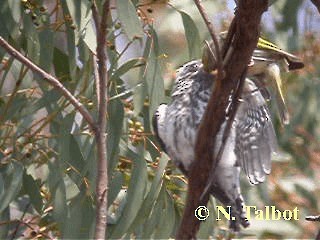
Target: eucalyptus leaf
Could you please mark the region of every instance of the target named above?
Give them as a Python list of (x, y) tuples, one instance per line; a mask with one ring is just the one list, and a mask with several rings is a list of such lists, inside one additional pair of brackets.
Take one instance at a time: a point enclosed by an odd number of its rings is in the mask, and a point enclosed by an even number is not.
[(30, 201), (32, 205), (37, 211), (40, 215), (42, 212), (43, 203), (42, 198), (40, 192), (40, 187), (37, 182), (37, 181), (34, 180), (32, 176), (27, 174), (24, 171), (23, 178), (23, 186), (24, 190), (28, 195), (30, 199)]
[(94, 211), (91, 199), (83, 193), (79, 193), (76, 197), (72, 199), (70, 205), (68, 206), (70, 209), (70, 214), (66, 220), (65, 228), (64, 231), (63, 238), (68, 239), (88, 239), (93, 238), (93, 232), (92, 232), (94, 225)]
[(143, 35), (143, 30), (139, 19), (135, 8), (131, 0), (119, 0), (117, 1), (116, 2), (116, 6), (119, 19), (123, 26), (125, 32), (130, 40), (134, 39), (136, 37), (141, 38)]
[(2, 177), (2, 186), (4, 187), (4, 191), (1, 191), (0, 200), (0, 213), (6, 209), (13, 200), (17, 196), (20, 191), (22, 186), (23, 172), (23, 166), (19, 163), (16, 162), (12, 162), (8, 164), (0, 167), (0, 174)]
[[(0, 227), (0, 239), (8, 239), (9, 235), (10, 228), (9, 224), (1, 224)], [(10, 209), (8, 206), (7, 208), (3, 210), (0, 214), (0, 222), (5, 223), (10, 221)]]
[(139, 152), (135, 153), (129, 150), (131, 152), (130, 155), (135, 156), (132, 160), (133, 160), (133, 167), (129, 186), (127, 192), (127, 203), (125, 206), (121, 216), (117, 223), (117, 224), (111, 233), (109, 238), (121, 238), (126, 233), (130, 226), (133, 222), (143, 202), (147, 181), (147, 168), (146, 163), (142, 156), (143, 156), (143, 152), (142, 148), (139, 148)]
[(13, 18), (17, 24), (18, 22), (19, 24), (21, 17), (21, 2), (19, 1), (9, 1), (11, 0), (7, 1), (12, 14)]
[(153, 36), (154, 45), (153, 49), (151, 49), (149, 57), (147, 61), (146, 70), (144, 77), (147, 84), (147, 87), (149, 99), (149, 121), (152, 122), (152, 118), (155, 111), (158, 106), (163, 102), (164, 98), (164, 85), (161, 68), (160, 67), (159, 56), (159, 52), (157, 36), (154, 30), (150, 30)]
[(107, 133), (108, 133), (107, 137), (108, 139), (107, 144), (108, 164), (108, 169), (110, 175), (117, 163), (117, 155), (119, 151), (119, 143), (122, 131), (122, 128), (124, 116), (124, 109), (123, 105), (119, 99), (115, 99), (109, 102), (108, 110), (109, 122), (107, 128)]
[(202, 44), (201, 43), (199, 31), (195, 23), (190, 16), (186, 13), (182, 11), (179, 11), (179, 14), (180, 12), (182, 18), (185, 31), (185, 34), (187, 41), (189, 52), (189, 59), (196, 59), (200, 58), (201, 54), (201, 48)]
[(144, 201), (141, 209), (140, 209), (138, 214), (131, 228), (132, 232), (136, 227), (144, 223), (151, 213), (157, 199), (161, 190), (163, 187), (163, 181), (162, 179), (164, 175), (165, 167), (166, 167), (169, 160), (167, 156), (164, 154), (162, 154), (161, 159), (160, 157), (158, 168), (155, 176), (152, 182), (152, 184), (148, 193)]

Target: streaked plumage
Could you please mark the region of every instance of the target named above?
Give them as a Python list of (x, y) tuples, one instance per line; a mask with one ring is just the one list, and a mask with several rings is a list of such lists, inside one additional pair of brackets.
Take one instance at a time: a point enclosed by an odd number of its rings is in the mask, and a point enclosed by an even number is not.
[[(273, 89), (273, 93), (274, 93), (280, 118), (282, 124), (289, 124), (290, 118), (284, 98), (282, 81), (280, 73), (283, 71), (288, 71), (300, 69), (304, 67), (304, 65), (300, 58), (281, 49), (272, 43), (260, 37), (258, 41), (257, 47), (254, 51), (252, 57), (251, 62), (248, 66), (247, 78), (248, 77), (256, 82), (260, 88), (263, 84), (270, 85)], [(204, 69), (208, 72), (213, 72), (216, 68), (216, 60), (213, 43), (213, 42), (205, 44), (203, 52), (202, 61), (204, 65)], [(222, 32), (219, 36), (219, 45), (222, 46), (226, 40), (227, 32)], [(232, 44), (228, 50), (224, 59), (224, 63), (227, 62), (233, 50)]]
[[(276, 151), (276, 139), (269, 111), (264, 98), (254, 82), (247, 78), (245, 82), (244, 90), (240, 100), (240, 104), (233, 123), (221, 160), (218, 165), (215, 173), (214, 178), (210, 184), (210, 192), (220, 201), (226, 206), (232, 206), (232, 214), (236, 217), (236, 221), (231, 221), (230, 226), (233, 230), (238, 231), (240, 224), (245, 227), (249, 224), (243, 209), (243, 200), (240, 190), (239, 174), (241, 166), (252, 184), (256, 184), (264, 181), (265, 175), (270, 173), (271, 167), (271, 154)], [(201, 61), (193, 61), (184, 65), (178, 72), (172, 94), (172, 100), (168, 105), (162, 104), (157, 110), (154, 116), (154, 128), (159, 139), (165, 151), (187, 176), (190, 165), (194, 160), (194, 149), (198, 128), (208, 102), (214, 82), (214, 76), (203, 70)], [(220, 146), (222, 138), (222, 130), (220, 130), (216, 140), (216, 147), (212, 150), (212, 154), (216, 154)], [(225, 124), (221, 127), (225, 128)]]

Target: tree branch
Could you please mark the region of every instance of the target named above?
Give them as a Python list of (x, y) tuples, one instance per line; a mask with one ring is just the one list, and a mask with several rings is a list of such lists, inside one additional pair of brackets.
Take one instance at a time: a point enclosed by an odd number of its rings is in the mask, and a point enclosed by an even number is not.
[(311, 0), (311, 2), (315, 5), (318, 10), (319, 14), (320, 12), (320, 0)]
[(106, 91), (108, 83), (106, 46), (107, 24), (107, 20), (109, 13), (110, 1), (106, 0), (103, 5), (101, 21), (99, 16), (95, 1), (93, 1), (92, 10), (93, 18), (95, 23), (97, 35), (97, 55), (95, 64), (98, 64), (98, 83), (99, 89), (97, 89), (98, 103), (98, 131), (95, 132), (95, 136), (97, 144), (97, 156), (98, 154), (97, 171), (96, 196), (96, 216), (95, 239), (104, 239), (105, 237), (107, 225), (107, 198), (108, 182), (107, 159), (107, 140), (106, 136), (107, 118), (107, 106), (108, 92)]
[[(267, 10), (268, 4), (268, 0), (239, 0), (235, 17), (231, 26), (234, 30), (234, 35), (232, 44), (233, 50), (229, 57), (224, 69), (226, 73), (225, 78), (221, 80), (217, 79), (220, 83), (216, 84), (211, 96), (200, 126), (199, 128), (195, 150), (196, 159), (192, 165), (189, 174), (189, 182), (187, 202), (180, 227), (177, 234), (177, 239), (192, 239), (196, 238), (196, 234), (200, 226), (200, 222), (194, 215), (195, 209), (200, 205), (206, 205), (210, 197), (207, 193), (200, 202), (200, 198), (206, 186), (210, 172), (214, 171), (217, 163), (217, 157), (214, 159), (213, 152), (215, 144), (215, 139), (211, 136), (217, 136), (222, 124), (225, 120), (227, 106), (230, 105), (229, 96), (233, 96), (232, 101), (234, 103), (235, 94), (231, 94), (240, 86), (239, 80), (244, 73), (248, 63), (257, 44), (259, 33), (259, 26), (262, 13)], [(236, 107), (232, 106), (233, 115)]]
[(222, 58), (218, 40), (215, 34), (214, 28), (200, 1), (201, 0), (194, 0), (195, 3), (202, 17), (206, 24), (215, 47), (215, 52), (217, 56), (217, 66), (218, 72), (217, 77), (218, 79), (222, 79), (222, 74), (223, 76), (222, 70), (223, 72)]
[(12, 57), (19, 61), (35, 73), (38, 74), (51, 85), (60, 91), (63, 96), (77, 109), (87, 122), (92, 131), (95, 131), (96, 127), (93, 117), (87, 109), (62, 85), (59, 80), (39, 67), (34, 63), (26, 57), (19, 52), (0, 36), (0, 46), (6, 50)]

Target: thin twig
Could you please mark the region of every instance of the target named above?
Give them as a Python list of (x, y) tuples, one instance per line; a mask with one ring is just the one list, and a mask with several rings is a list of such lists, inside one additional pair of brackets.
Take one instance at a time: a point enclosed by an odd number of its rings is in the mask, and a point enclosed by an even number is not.
[(106, 63), (107, 63), (106, 45), (107, 27), (107, 19), (109, 14), (110, 6), (109, 0), (106, 0), (103, 5), (101, 21), (95, 1), (93, 1), (92, 8), (92, 12), (97, 34), (97, 62), (93, 63), (98, 65), (99, 85), (98, 94), (99, 98), (98, 113), (98, 130), (95, 135), (97, 146), (98, 161), (97, 166), (96, 200), (97, 207), (96, 210), (96, 216), (95, 239), (104, 239), (107, 226), (107, 197), (108, 183), (107, 160), (107, 148), (106, 150), (107, 142), (106, 134), (107, 120), (107, 108), (108, 92), (106, 91), (108, 82), (108, 76)]
[(25, 207), (25, 208), (22, 215), (21, 216), (19, 221), (18, 222), (16, 227), (15, 228), (14, 232), (12, 234), (11, 238), (12, 240), (15, 239), (19, 229), (21, 225), (21, 222), (23, 222), (23, 218), (24, 218), (31, 204), (32, 203), (28, 203)]
[(209, 19), (209, 18), (204, 9), (200, 1), (201, 0), (194, 0), (195, 3), (209, 31), (211, 37), (213, 41), (215, 47), (215, 51), (217, 59), (217, 67), (218, 71), (217, 78), (218, 79), (217, 82), (221, 82), (219, 81), (222, 80), (223, 72), (222, 57), (220, 49), (218, 40), (215, 33), (213, 25)]
[(61, 84), (59, 80), (39, 67), (26, 57), (24, 56), (0, 36), (0, 46), (6, 50), (10, 55), (19, 61), (35, 73), (38, 74), (51, 85), (60, 91), (63, 96), (77, 109), (87, 122), (91, 129), (91, 130), (95, 131), (96, 126), (93, 118), (88, 110), (82, 104), (82, 103), (71, 94), (68, 89), (67, 89)]

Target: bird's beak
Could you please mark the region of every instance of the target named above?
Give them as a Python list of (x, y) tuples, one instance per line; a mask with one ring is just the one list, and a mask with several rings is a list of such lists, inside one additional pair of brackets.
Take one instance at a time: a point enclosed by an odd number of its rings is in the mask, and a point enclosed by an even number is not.
[(267, 73), (267, 77), (269, 77), (271, 81), (276, 96), (276, 100), (281, 121), (281, 123), (285, 125), (289, 124), (290, 120), (290, 118), (288, 110), (286, 105), (285, 102), (282, 90), (282, 80), (280, 74), (280, 69), (278, 65), (274, 63), (268, 65), (266, 73)]

